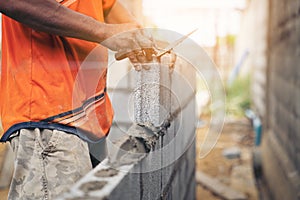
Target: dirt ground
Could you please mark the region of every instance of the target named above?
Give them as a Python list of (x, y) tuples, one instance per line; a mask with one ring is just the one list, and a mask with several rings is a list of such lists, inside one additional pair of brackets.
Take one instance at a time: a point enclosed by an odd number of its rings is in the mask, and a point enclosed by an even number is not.
[[(255, 186), (255, 180), (254, 182), (251, 160), (251, 151), (254, 145), (254, 135), (250, 123), (247, 119), (239, 119), (235, 120), (232, 120), (225, 122), (223, 130), (216, 144), (210, 153), (203, 158), (200, 158), (201, 145), (208, 130), (208, 126), (206, 125), (197, 129), (197, 154), (196, 161), (197, 169), (205, 173), (218, 180), (222, 183), (238, 191), (242, 192), (246, 195), (248, 200), (257, 200), (257, 192)], [(221, 200), (222, 198), (214, 194), (209, 190), (197, 183), (197, 200)], [(239, 158), (229, 159), (223, 156), (223, 150), (233, 147), (239, 148), (241, 153)]]

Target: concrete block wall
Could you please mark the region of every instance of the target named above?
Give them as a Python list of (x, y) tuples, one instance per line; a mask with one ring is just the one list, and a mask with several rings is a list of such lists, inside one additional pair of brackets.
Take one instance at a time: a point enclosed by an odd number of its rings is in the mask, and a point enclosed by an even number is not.
[(269, 13), (268, 22), (268, 36), (267, 71), (264, 73), (267, 78), (267, 86), (265, 91), (266, 99), (267, 113), (261, 117), (267, 120), (267, 124), (264, 128), (263, 139), (261, 148), (262, 152), (262, 166), (263, 174), (262, 178), (264, 190), (263, 196), (267, 199), (275, 199), (273, 200), (286, 199), (293, 200), (300, 199), (300, 117), (300, 71), (299, 67), (300, 49), (300, 1), (288, 0), (269, 0), (269, 6), (267, 12)]
[(267, 96), (266, 92), (267, 88), (267, 53), (268, 21), (268, 10), (269, 0), (250, 0), (248, 6), (245, 10), (243, 15), (242, 20), (240, 31), (238, 35), (235, 47), (236, 57), (236, 63), (241, 56), (245, 51), (250, 51), (248, 56), (243, 64), (242, 73), (251, 73), (252, 78), (251, 95), (251, 99), (254, 106), (255, 111), (262, 119), (267, 113)]
[[(178, 58), (176, 62), (175, 68), (172, 72), (167, 65), (163, 65), (155, 69), (151, 68), (147, 71), (143, 70), (139, 72), (132, 70), (130, 64), (125, 62), (118, 63), (110, 68), (110, 75), (114, 76), (113, 70), (123, 68), (127, 69), (117, 75), (117, 77), (110, 79), (115, 81), (109, 84), (109, 90), (116, 113), (116, 117), (110, 134), (107, 140), (108, 147), (113, 146), (115, 141), (127, 134), (128, 128), (135, 122), (144, 123), (149, 121), (156, 126), (161, 124), (171, 114), (170, 126), (162, 137), (158, 139), (153, 150), (146, 154), (144, 158), (135, 162), (115, 167), (110, 166), (108, 158), (104, 160), (94, 169), (71, 188), (69, 192), (60, 197), (59, 199), (141, 199), (145, 200), (160, 199), (174, 199), (176, 200), (195, 199), (195, 148), (195, 73), (187, 62)], [(135, 96), (141, 93), (147, 97), (140, 99)], [(154, 75), (151, 80), (147, 83), (148, 77)], [(142, 109), (143, 114), (139, 115)]]

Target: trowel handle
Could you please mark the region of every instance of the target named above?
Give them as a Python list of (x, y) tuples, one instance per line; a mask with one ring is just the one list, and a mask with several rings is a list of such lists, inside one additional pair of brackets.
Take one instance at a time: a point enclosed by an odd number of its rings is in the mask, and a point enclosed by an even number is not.
[(155, 56), (156, 52), (152, 47), (150, 48), (143, 48), (140, 50), (125, 51), (117, 52), (115, 55), (115, 59), (118, 61), (122, 60), (132, 55), (132, 54), (136, 54), (136, 55), (140, 53), (142, 53), (145, 57), (146, 55), (147, 60), (150, 61), (152, 60), (154, 54)]
[(124, 52), (117, 52), (115, 55), (115, 59), (118, 61), (122, 60), (128, 57), (132, 54), (134, 54), (134, 52), (132, 51), (128, 52), (127, 50), (127, 52), (123, 51)]

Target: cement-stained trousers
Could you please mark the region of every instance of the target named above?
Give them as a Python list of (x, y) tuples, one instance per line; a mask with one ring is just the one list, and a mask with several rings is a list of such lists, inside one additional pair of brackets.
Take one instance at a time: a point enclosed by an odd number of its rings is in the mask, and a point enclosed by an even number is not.
[(33, 130), (21, 129), (16, 137), (12, 138), (11, 143), (15, 156), (15, 167), (12, 181), (9, 193), (8, 198), (13, 200), (18, 199), (51, 199), (66, 191), (80, 178), (92, 169), (88, 148), (88, 144), (75, 135), (56, 130), (40, 129), (37, 128)]

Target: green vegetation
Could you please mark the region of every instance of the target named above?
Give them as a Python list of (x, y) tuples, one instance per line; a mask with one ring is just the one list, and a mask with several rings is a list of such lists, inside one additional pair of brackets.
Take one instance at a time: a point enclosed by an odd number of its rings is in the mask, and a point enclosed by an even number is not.
[(243, 77), (239, 77), (229, 86), (227, 86), (226, 91), (226, 113), (227, 115), (235, 117), (239, 117), (244, 116), (244, 110), (250, 108), (251, 104), (250, 91), (250, 76), (245, 76)]

